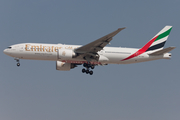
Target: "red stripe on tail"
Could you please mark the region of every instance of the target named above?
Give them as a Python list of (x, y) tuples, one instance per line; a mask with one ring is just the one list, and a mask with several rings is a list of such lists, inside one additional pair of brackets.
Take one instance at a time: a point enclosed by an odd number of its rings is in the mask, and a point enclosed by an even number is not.
[(124, 61), (135, 57), (138, 56), (143, 53), (146, 52), (146, 51), (157, 38), (159, 36), (157, 36), (152, 39), (144, 46), (136, 52), (130, 56), (120, 61)]

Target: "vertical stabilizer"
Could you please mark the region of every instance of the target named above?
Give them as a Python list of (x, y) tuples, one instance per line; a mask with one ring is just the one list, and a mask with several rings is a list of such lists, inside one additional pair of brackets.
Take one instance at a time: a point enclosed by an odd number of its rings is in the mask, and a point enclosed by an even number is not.
[(167, 40), (172, 28), (172, 26), (165, 26), (160, 32), (153, 37), (154, 38), (156, 38), (154, 41), (146, 51), (147, 52), (153, 52), (163, 49), (164, 45), (165, 45), (166, 41)]
[(149, 53), (147, 54), (153, 53), (157, 51), (162, 50), (165, 44), (166, 40), (167, 40), (169, 35), (172, 28), (172, 26), (166, 26), (157, 34), (147, 43), (140, 49), (136, 52), (128, 57), (120, 61), (124, 61), (135, 57), (141, 55), (139, 54), (143, 54), (145, 52)]

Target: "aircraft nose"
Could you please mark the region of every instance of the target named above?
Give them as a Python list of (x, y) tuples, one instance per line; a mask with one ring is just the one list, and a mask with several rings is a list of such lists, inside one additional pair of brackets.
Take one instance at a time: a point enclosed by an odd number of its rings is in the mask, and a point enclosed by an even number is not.
[(5, 53), (3, 54), (7, 54), (7, 50), (5, 48), (3, 52)]
[(9, 51), (6, 49), (5, 48), (3, 52), (5, 53), (3, 54), (9, 55)]

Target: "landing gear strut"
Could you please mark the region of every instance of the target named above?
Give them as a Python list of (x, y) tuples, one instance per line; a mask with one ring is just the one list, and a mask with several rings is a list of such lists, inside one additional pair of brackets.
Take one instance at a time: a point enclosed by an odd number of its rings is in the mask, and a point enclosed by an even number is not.
[(20, 65), (19, 58), (14, 58), (14, 60), (16, 60), (18, 68)]
[[(86, 67), (82, 69), (82, 73), (84, 73), (88, 74), (93, 75), (93, 71), (92, 70), (88, 70), (91, 69), (89, 68), (94, 69), (95, 66), (89, 63), (87, 64), (88, 63), (84, 63), (83, 66)], [(85, 70), (85, 68), (86, 68), (86, 69)]]

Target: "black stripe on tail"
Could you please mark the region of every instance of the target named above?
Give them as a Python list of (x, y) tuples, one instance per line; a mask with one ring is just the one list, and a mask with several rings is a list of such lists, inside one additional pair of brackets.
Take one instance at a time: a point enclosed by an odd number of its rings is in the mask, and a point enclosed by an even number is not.
[(157, 49), (164, 47), (165, 43), (167, 42), (165, 41), (161, 43), (150, 47), (146, 50), (146, 52), (149, 51)]

